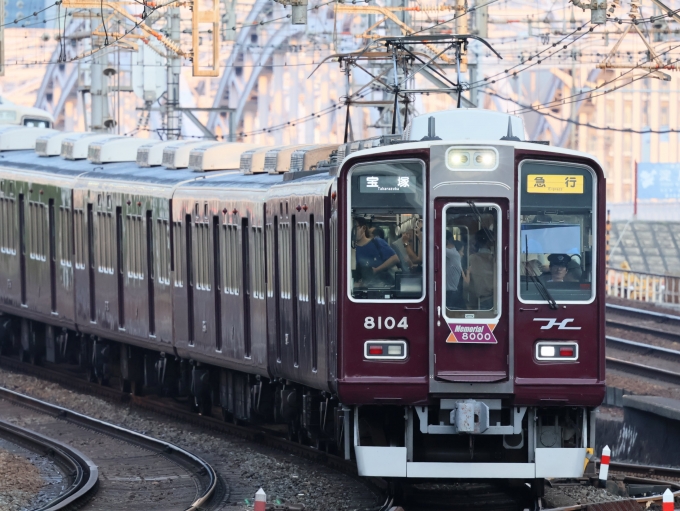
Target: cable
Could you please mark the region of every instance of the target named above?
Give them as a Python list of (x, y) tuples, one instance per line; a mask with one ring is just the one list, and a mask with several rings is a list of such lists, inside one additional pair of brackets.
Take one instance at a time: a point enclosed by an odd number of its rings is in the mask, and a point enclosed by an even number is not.
[[(597, 86), (596, 88), (585, 92), (582, 91), (567, 97), (541, 104), (535, 107), (529, 107), (531, 111), (540, 108), (547, 108), (551, 106), (557, 106), (565, 104), (571, 104), (576, 101), (572, 101), (565, 103), (565, 100), (581, 96), (584, 94), (591, 94), (590, 98), (583, 98), (586, 99), (592, 99), (592, 92), (621, 79), (621, 77), (625, 76), (633, 71), (643, 69), (639, 66), (643, 64), (649, 63), (649, 61), (642, 62), (622, 73), (614, 79)], [(659, 57), (668, 53), (676, 48), (680, 48), (680, 44), (678, 44), (657, 55)], [(657, 70), (652, 70), (642, 77), (637, 78), (625, 85), (627, 85), (642, 78), (645, 78)], [(666, 65), (671, 65), (680, 61), (679, 59)], [(622, 87), (615, 87), (612, 91), (620, 88)], [(522, 111), (515, 111), (518, 113), (525, 113)], [(593, 97), (598, 97), (602, 94), (599, 94)]]
[(30, 15), (22, 18), (18, 18), (8, 23), (1, 24), (0, 27), (6, 27), (6, 26), (18, 24), (18, 22), (33, 17), (37, 17), (37, 15), (50, 9), (53, 7), (61, 5), (61, 0), (57, 0), (55, 3), (44, 8), (34, 12)]

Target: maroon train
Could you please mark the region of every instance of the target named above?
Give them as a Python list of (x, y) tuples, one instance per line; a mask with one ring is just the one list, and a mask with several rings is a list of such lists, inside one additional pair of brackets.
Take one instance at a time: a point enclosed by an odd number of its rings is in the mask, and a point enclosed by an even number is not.
[(3, 349), (40, 361), (81, 363), (103, 382), (117, 381), (136, 390), (186, 396), (194, 407), (208, 414), (218, 405), (231, 420), (286, 423), (292, 439), (354, 455), (361, 475), (407, 478), (535, 479), (582, 476), (587, 449), (594, 446), (594, 413), (604, 397), (604, 262), (605, 176), (599, 163), (589, 155), (519, 140), (524, 131), (521, 119), (496, 112), (458, 109), (414, 118), (401, 140), (386, 139), (341, 145), (337, 163), (282, 175), (227, 171), (200, 174), (186, 170), (142, 169), (131, 163), (95, 163), (37, 156), (33, 151), (7, 151), (0, 163), (0, 264)]

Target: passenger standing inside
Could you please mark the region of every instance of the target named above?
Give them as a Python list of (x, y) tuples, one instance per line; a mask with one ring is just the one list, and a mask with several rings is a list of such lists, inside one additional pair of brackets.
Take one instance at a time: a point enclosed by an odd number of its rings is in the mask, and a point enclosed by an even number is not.
[(485, 229), (481, 229), (475, 235), (475, 244), (477, 252), (470, 255), (468, 269), (467, 273), (462, 274), (468, 290), (469, 309), (473, 310), (493, 310), (494, 302), (496, 263), (496, 256), (493, 251), (494, 245), (490, 237), (491, 233)]
[(368, 223), (364, 217), (354, 217), (354, 235), (356, 254), (356, 264), (361, 276), (361, 280), (364, 285), (374, 285), (378, 284), (389, 285), (394, 285), (393, 278), (389, 271), (394, 266), (399, 264), (399, 258), (393, 249), (388, 245), (386, 241), (379, 237), (371, 238), (369, 231)]
[(447, 309), (463, 309), (462, 279), (463, 277), (462, 259), (464, 248), (463, 243), (453, 239), (452, 233), (448, 231), (446, 233), (446, 305)]
[[(422, 268), (423, 255), (422, 244), (422, 220), (417, 220), (415, 230), (414, 228), (415, 238), (414, 238), (410, 231), (406, 231), (402, 237), (403, 243), (409, 259), (410, 267), (412, 273), (416, 273), (421, 272)], [(417, 248), (415, 245), (417, 240)]]

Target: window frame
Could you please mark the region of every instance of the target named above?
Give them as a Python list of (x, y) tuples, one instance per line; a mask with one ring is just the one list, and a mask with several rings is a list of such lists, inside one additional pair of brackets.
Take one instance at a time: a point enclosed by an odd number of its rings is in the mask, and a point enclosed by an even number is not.
[(521, 237), (522, 189), (524, 177), (522, 171), (523, 166), (527, 163), (535, 163), (565, 168), (574, 168), (585, 169), (591, 174), (592, 182), (592, 201), (591, 205), (592, 217), (592, 245), (591, 268), (592, 272), (591, 285), (591, 297), (587, 300), (555, 300), (555, 304), (576, 305), (583, 305), (592, 304), (597, 297), (597, 264), (599, 247), (597, 243), (599, 234), (598, 227), (598, 208), (597, 195), (599, 184), (596, 172), (589, 165), (578, 163), (547, 160), (526, 159), (521, 161), (518, 167), (517, 213), (516, 220), (516, 295), (519, 302), (523, 304), (547, 304), (546, 300), (529, 300), (521, 297)]
[[(493, 207), (496, 211), (496, 229), (494, 233), (496, 236), (496, 272), (497, 276), (495, 289), (496, 297), (497, 312), (495, 316), (491, 317), (476, 317), (472, 318), (460, 317), (451, 317), (447, 315), (446, 300), (446, 233), (447, 211), (450, 207), (468, 207), (472, 213), (472, 209), (468, 202), (449, 202), (442, 208), (441, 257), (441, 302), (444, 321), (448, 323), (454, 322), (463, 324), (498, 323), (502, 315), (503, 302), (502, 301), (502, 283), (503, 277), (502, 266), (503, 210), (500, 204), (493, 202), (475, 202), (473, 203), (478, 207)], [(486, 312), (482, 310), (470, 310), (470, 312)]]
[[(347, 173), (346, 180), (347, 191), (346, 216), (346, 228), (345, 239), (347, 244), (345, 268), (346, 275), (347, 297), (352, 303), (420, 303), (424, 302), (427, 296), (427, 264), (428, 252), (427, 241), (428, 237), (427, 219), (428, 199), (427, 166), (421, 158), (406, 158), (404, 159), (392, 159), (358, 163), (352, 166)], [(352, 248), (352, 184), (351, 180), (354, 172), (368, 166), (378, 164), (389, 164), (392, 163), (420, 163), (422, 174), (422, 199), (423, 209), (421, 215), (425, 240), (423, 244), (422, 277), (422, 292), (421, 297), (414, 299), (357, 299), (352, 296), (352, 271), (350, 267), (352, 258), (351, 252)]]

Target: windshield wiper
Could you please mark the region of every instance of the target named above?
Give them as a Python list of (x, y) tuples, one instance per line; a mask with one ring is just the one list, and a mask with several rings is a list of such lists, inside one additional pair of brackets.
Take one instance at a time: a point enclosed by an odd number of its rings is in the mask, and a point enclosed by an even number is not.
[(532, 282), (536, 285), (536, 287), (543, 299), (547, 301), (551, 309), (556, 310), (558, 309), (558, 305), (552, 296), (549, 291), (539, 277), (530, 274), (526, 275), (531, 278)]

